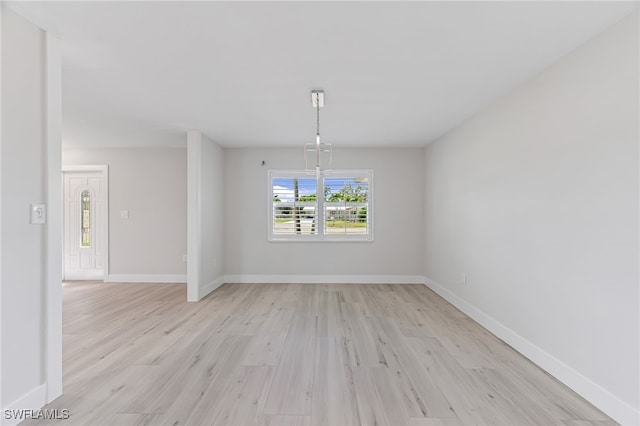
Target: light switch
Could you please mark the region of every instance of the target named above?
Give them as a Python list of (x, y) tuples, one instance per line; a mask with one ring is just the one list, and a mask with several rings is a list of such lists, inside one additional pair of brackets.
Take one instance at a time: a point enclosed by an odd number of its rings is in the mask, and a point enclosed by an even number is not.
[(129, 217), (129, 211), (127, 210), (122, 210), (120, 213), (120, 218), (123, 219), (128, 219)]
[(30, 204), (30, 224), (46, 224), (46, 208), (45, 204)]

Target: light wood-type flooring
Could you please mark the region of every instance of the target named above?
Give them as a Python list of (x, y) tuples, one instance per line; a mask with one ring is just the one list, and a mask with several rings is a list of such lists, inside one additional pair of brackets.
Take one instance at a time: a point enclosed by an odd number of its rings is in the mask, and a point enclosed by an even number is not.
[(70, 410), (70, 419), (58, 422), (63, 425), (408, 425), (551, 425), (578, 426), (615, 424), (612, 420), (428, 289), (421, 285), (359, 285), (225, 284), (199, 303), (186, 303), (186, 286), (175, 284), (133, 284), (65, 283), (64, 288), (64, 395), (45, 408)]

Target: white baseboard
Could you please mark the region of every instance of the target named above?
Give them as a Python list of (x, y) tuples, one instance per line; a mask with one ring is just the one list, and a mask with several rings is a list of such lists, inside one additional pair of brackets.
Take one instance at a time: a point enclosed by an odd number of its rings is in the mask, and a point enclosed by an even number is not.
[(63, 280), (70, 281), (84, 281), (103, 280), (104, 275), (103, 271), (96, 272), (92, 270), (90, 272), (78, 270), (74, 271), (72, 270), (68, 270), (64, 272), (64, 276)]
[(105, 282), (128, 283), (186, 283), (187, 279), (186, 274), (167, 274), (163, 275), (153, 274), (110, 274), (105, 278)]
[(225, 283), (225, 278), (226, 277), (222, 276), (207, 284), (202, 288), (200, 290), (199, 295), (200, 300), (216, 289)]
[(41, 409), (46, 403), (46, 385), (40, 385), (17, 400), (3, 408), (1, 421), (3, 426), (14, 426), (26, 419), (25, 417), (20, 418), (21, 412), (24, 417), (24, 410), (28, 411)]
[(313, 284), (337, 283), (340, 284), (424, 284), (424, 276), (402, 275), (226, 275), (224, 278), (226, 283), (290, 283)]
[(543, 369), (566, 385), (616, 421), (623, 425), (640, 425), (640, 412), (632, 407), (610, 392), (542, 349), (514, 331), (441, 285), (430, 279), (425, 277), (425, 285), (498, 337)]

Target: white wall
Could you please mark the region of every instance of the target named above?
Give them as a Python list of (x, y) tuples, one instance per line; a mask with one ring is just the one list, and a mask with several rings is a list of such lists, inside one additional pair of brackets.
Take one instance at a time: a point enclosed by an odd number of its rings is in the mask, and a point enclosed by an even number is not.
[[(3, 304), (2, 291), (2, 265), (3, 261), (2, 250), (2, 245), (0, 242), (0, 409), (4, 407), (2, 387), (3, 378), (2, 369), (3, 365), (2, 358), (2, 351), (1, 349), (3, 340), (2, 335), (2, 328), (3, 319), (2, 308)], [(2, 194), (2, 160), (1, 162), (2, 154), (2, 119), (3, 121), (2, 106), (2, 67), (0, 62), (0, 195)], [(0, 3), (0, 61), (2, 56), (3, 24), (3, 12), (4, 8)], [(2, 197), (0, 196), (0, 236), (2, 235)], [(0, 420), (0, 425), (2, 425), (4, 421)]]
[(202, 218), (201, 223), (202, 246), (201, 259), (201, 279), (200, 290), (201, 298), (222, 283), (224, 272), (224, 189), (224, 164), (223, 149), (214, 142), (203, 135), (202, 156), (201, 197)]
[(188, 238), (189, 242), (188, 301), (194, 301), (199, 300), (224, 283), (224, 208), (223, 204), (225, 188), (224, 177), (224, 152), (222, 148), (199, 131), (189, 131), (187, 136), (188, 152), (188, 184), (189, 188), (188, 207), (189, 223)]
[(2, 140), (2, 248), (3, 262), (2, 275), (3, 297), (2, 316), (3, 408), (43, 383), (42, 354), (44, 350), (42, 342), (43, 304), (44, 226), (29, 224), (29, 203), (43, 203), (45, 198), (43, 166), (44, 142), (43, 136), (44, 118), (42, 112), (43, 98), (44, 40), (42, 31), (5, 8), (3, 12), (2, 67), (2, 111), (3, 117)]
[[(620, 422), (638, 425), (639, 378), (638, 209), (639, 74), (638, 63), (638, 14), (634, 14), (558, 62), (502, 100), (425, 149), (426, 189), (426, 223), (425, 272), (431, 286), (544, 368), (551, 372)], [(461, 272), (467, 273), (468, 285), (459, 284)]]
[(62, 261), (63, 240), (62, 236), (63, 220), (63, 210), (61, 174), (62, 120), (62, 47), (60, 41), (47, 32), (46, 37), (46, 151), (46, 179), (47, 203), (46, 248), (47, 258), (46, 273), (46, 290), (45, 294), (46, 306), (45, 326), (46, 364), (46, 401), (50, 402), (62, 394), (63, 385), (62, 372), (62, 293), (61, 278), (63, 274)]
[[(61, 200), (59, 196), (60, 182), (48, 182), (48, 174), (60, 175), (60, 58), (54, 41), (42, 31), (24, 20), (2, 5), (2, 143), (1, 147), (2, 241), (2, 304), (0, 308), (1, 324), (1, 408), (36, 409), (61, 394), (61, 363), (59, 355), (61, 335), (60, 300), (60, 216)], [(48, 208), (47, 224), (30, 224), (29, 218), (30, 206), (34, 203), (45, 203)], [(18, 419), (6, 419), (3, 411), (1, 424), (16, 424)], [(52, 340), (48, 340), (46, 331), (51, 332)]]
[(333, 169), (374, 169), (374, 242), (267, 242), (268, 216), (268, 193), (267, 170), (302, 170), (305, 166), (302, 146), (298, 149), (225, 149), (225, 270), (228, 281), (315, 281), (336, 280), (351, 282), (388, 282), (421, 282), (424, 243), (423, 232), (424, 203), (423, 160), (422, 149), (351, 149), (334, 147)]
[[(187, 153), (185, 148), (115, 148), (111, 149), (64, 149), (62, 156), (63, 165), (109, 165), (109, 281), (186, 281), (186, 265), (183, 261), (183, 255), (187, 253)], [(129, 219), (122, 219), (119, 213), (124, 210), (129, 211)]]

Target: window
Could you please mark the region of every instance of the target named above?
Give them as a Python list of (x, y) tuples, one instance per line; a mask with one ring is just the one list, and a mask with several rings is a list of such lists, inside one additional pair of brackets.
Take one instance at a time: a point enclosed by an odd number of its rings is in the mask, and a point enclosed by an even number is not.
[(89, 191), (85, 190), (81, 192), (81, 247), (91, 247), (91, 230), (90, 226), (91, 206), (91, 199)]
[(324, 172), (318, 177), (303, 171), (269, 171), (269, 208), (270, 214), (269, 241), (373, 241), (373, 172), (369, 170), (359, 171), (336, 171)]

